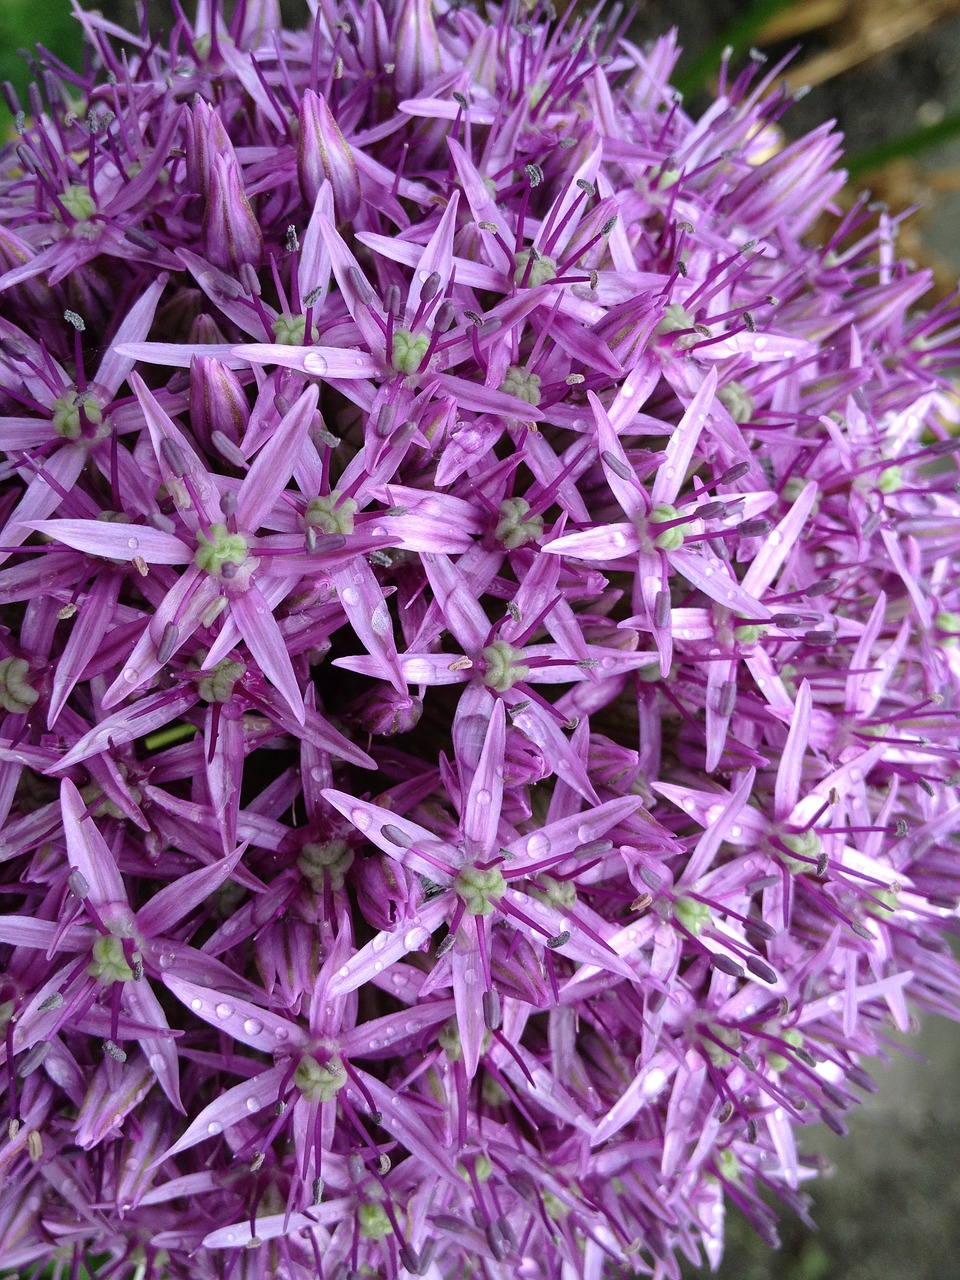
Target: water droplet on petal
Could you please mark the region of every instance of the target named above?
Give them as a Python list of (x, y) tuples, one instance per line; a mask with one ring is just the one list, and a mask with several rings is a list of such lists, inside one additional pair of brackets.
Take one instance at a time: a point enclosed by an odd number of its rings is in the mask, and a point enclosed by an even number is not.
[(261, 1106), (257, 1098), (251, 1096), (244, 1101), (247, 1109), (250, 1113), (254, 1113), (260, 1110)]
[(203, 1001), (198, 998), (194, 998), (191, 1002), (191, 1008), (195, 1011), (199, 1012), (203, 1007)]
[(475, 799), (478, 806), (485, 807), (491, 803), (492, 795), (490, 791), (486, 789), (480, 789), (476, 794)]
[(234, 1011), (233, 1006), (225, 1002), (220, 1002), (215, 1007), (216, 1016), (222, 1020), (226, 1020), (232, 1016)]
[(376, 952), (382, 951), (386, 944), (386, 935), (381, 932), (374, 937), (371, 943), (372, 949)]
[(352, 587), (346, 587), (341, 594), (341, 598), (344, 604), (352, 607), (358, 605), (360, 600), (359, 593)]
[(275, 1039), (279, 1042), (284, 1042), (289, 1039), (289, 1029), (285, 1026), (282, 1025), (275, 1028), (274, 1033)]
[(318, 376), (323, 376), (326, 372), (328, 367), (327, 360), (316, 351), (312, 351), (305, 354), (303, 358), (303, 368), (306, 373)]
[(127, 668), (123, 671), (123, 679), (128, 683), (134, 683), (138, 677), (137, 671), (133, 667)]
[(132, 550), (138, 549), (140, 544), (138, 538), (132, 537), (128, 539), (127, 544), (128, 548)]
[(243, 1027), (245, 1032), (249, 1035), (259, 1035), (263, 1030), (263, 1024), (258, 1020), (253, 1018), (249, 1018), (244, 1021)]
[(356, 827), (361, 831), (365, 831), (369, 828), (371, 821), (370, 815), (364, 809), (356, 808), (351, 812), (351, 820)]
[(209, 1135), (219, 1135), (222, 1131), (222, 1126), (219, 1122), (211, 1121), (207, 1126), (207, 1131)]
[(403, 940), (406, 950), (412, 950), (420, 948), (429, 936), (426, 930), (421, 926), (417, 926), (406, 933)]
[(550, 841), (548, 837), (541, 832), (536, 832), (527, 839), (526, 850), (527, 854), (531, 856), (540, 856), (546, 854), (550, 848)]

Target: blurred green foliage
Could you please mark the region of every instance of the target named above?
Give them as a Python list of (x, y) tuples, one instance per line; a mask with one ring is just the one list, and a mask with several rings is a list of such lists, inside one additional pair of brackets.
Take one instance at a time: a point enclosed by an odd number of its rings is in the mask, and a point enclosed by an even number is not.
[[(13, 85), (25, 108), (27, 88), (33, 76), (21, 50), (32, 55), (39, 43), (70, 65), (79, 66), (82, 60), (82, 44), (79, 25), (72, 15), (69, 0), (0, 0), (0, 81), (8, 81)], [(5, 136), (12, 126), (12, 118), (4, 105), (0, 104), (0, 128)]]

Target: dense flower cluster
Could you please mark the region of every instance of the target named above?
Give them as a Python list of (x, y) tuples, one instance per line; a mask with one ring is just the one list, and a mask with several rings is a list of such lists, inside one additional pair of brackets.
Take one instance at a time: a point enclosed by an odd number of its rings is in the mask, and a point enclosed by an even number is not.
[(228, 24), (211, 0), (161, 42), (82, 14), (95, 69), (81, 76), (47, 61), (0, 170), (0, 709), (3, 1131), (0, 1135), (0, 1256), (7, 1267), (161, 1278), (595, 1280), (618, 1273), (678, 1277), (677, 1252), (717, 1264), (729, 1202), (775, 1244), (768, 1190), (804, 1215), (798, 1125), (841, 1121), (889, 1024), (909, 1026), (909, 1004), (955, 1014), (960, 984), (944, 935), (958, 902), (960, 595), (955, 403), (941, 371), (958, 360), (953, 311), (911, 314), (928, 281), (894, 258), (892, 220), (858, 202), (819, 248), (808, 234), (842, 183), (829, 127), (784, 147), (775, 125), (790, 100), (754, 59), (693, 122), (668, 85), (677, 50), (669, 38), (641, 51), (599, 12), (565, 22), (511, 2), (487, 17), (441, 0), (313, 0), (306, 31), (283, 31), (272, 0), (240, 0)]

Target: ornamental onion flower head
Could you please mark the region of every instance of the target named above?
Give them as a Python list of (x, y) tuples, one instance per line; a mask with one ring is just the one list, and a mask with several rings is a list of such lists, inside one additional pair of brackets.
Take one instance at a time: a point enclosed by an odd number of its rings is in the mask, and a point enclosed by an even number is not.
[(439, 0), (312, 0), (305, 30), (283, 30), (274, 3), (201, 3), (161, 41), (77, 10), (91, 50), (84, 74), (47, 59), (0, 164), (0, 813), (4, 1132), (0, 1146), (0, 1256), (9, 1268), (132, 1268), (137, 1278), (597, 1280), (619, 1274), (679, 1277), (678, 1255), (718, 1265), (728, 1204), (776, 1244), (775, 1198), (804, 1217), (814, 1163), (797, 1148), (797, 1129), (821, 1120), (841, 1133), (890, 1023), (907, 1030), (912, 1006), (957, 1016), (960, 975), (943, 938), (958, 906), (960, 611), (957, 402), (944, 372), (960, 358), (956, 303), (917, 311), (929, 279), (895, 257), (896, 220), (862, 201), (837, 212), (839, 140), (828, 126), (785, 146), (776, 127), (791, 98), (754, 59), (737, 75), (724, 64), (715, 105), (694, 121), (672, 90), (673, 38), (639, 49), (612, 10), (559, 20), (541, 0), (478, 12)]

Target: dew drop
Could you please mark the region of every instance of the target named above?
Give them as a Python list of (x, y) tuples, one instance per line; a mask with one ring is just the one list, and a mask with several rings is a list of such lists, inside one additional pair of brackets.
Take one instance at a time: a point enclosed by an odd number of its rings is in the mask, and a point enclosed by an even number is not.
[(766, 348), (767, 344), (766, 338), (762, 335), (755, 337), (754, 346), (756, 350), (762, 350)]
[(122, 1123), (123, 1117), (121, 1113), (115, 1113), (113, 1119), (113, 1125), (119, 1125)]
[(368, 1047), (371, 1051), (375, 1050), (380, 1047), (380, 1040), (374, 1037), (368, 1041)]
[(370, 815), (364, 809), (356, 808), (351, 812), (351, 820), (356, 827), (361, 831), (365, 831), (369, 828), (371, 821)]
[(123, 670), (123, 679), (128, 683), (134, 683), (138, 677), (137, 672), (134, 668), (130, 667)]
[(734, 825), (730, 830), (730, 835), (733, 840), (739, 839), (742, 835), (742, 828), (738, 825)]
[(226, 1020), (232, 1016), (234, 1012), (233, 1006), (225, 1002), (220, 1002), (215, 1007), (216, 1016), (222, 1020)]
[(360, 600), (359, 594), (355, 588), (351, 587), (346, 587), (341, 594), (341, 598), (344, 604), (352, 607), (358, 605)]
[(158, 1053), (149, 1054), (148, 1063), (151, 1069), (155, 1074), (159, 1074), (164, 1069), (164, 1058)]
[(138, 538), (132, 537), (128, 539), (127, 543), (128, 549), (135, 550), (139, 548), (140, 543)]
[(274, 1033), (274, 1037), (277, 1041), (282, 1043), (289, 1039), (289, 1029), (285, 1026), (282, 1025), (275, 1028)]
[(378, 961), (374, 965), (374, 971), (378, 973), (383, 971), (383, 966), (382, 962)]
[(327, 371), (328, 365), (326, 359), (316, 351), (312, 351), (305, 354), (303, 358), (303, 367), (305, 372), (318, 376), (323, 376)]
[(211, 1121), (207, 1126), (207, 1131), (210, 1136), (221, 1134), (222, 1130), (222, 1126), (219, 1122)]
[(342, 966), (339, 972), (339, 976), (342, 978), (348, 978), (350, 972), (348, 966)]
[(386, 944), (387, 939), (385, 934), (381, 932), (374, 937), (371, 943), (372, 950), (376, 952), (382, 951)]
[(626, 536), (620, 531), (615, 531), (611, 532), (610, 539), (611, 543), (613, 546), (621, 548), (626, 546)]
[(246, 1099), (245, 1103), (247, 1110), (251, 1113), (255, 1113), (261, 1109), (260, 1104), (257, 1098), (251, 1096)]
[(694, 800), (690, 797), (684, 797), (681, 801), (681, 806), (687, 813), (693, 812), (695, 805)]
[(526, 851), (529, 856), (540, 856), (546, 854), (550, 849), (550, 839), (540, 831), (530, 836), (526, 845)]
[(194, 998), (191, 1002), (191, 1008), (195, 1011), (199, 1012), (203, 1008), (203, 1004), (202, 1000), (198, 998)]
[(591, 838), (593, 833), (591, 827), (585, 824), (581, 824), (577, 830), (577, 840), (581, 843), (587, 843)]
[(427, 932), (421, 925), (408, 931), (405, 935), (403, 940), (406, 950), (412, 950), (420, 948), (428, 936)]
[(263, 1024), (258, 1020), (253, 1018), (249, 1018), (244, 1021), (243, 1027), (245, 1032), (249, 1035), (259, 1035), (263, 1030)]
[(784, 539), (780, 530), (774, 529), (768, 534), (768, 541), (771, 546), (779, 546)]
[(610, 656), (606, 656), (600, 660), (600, 665), (602, 669), (609, 670), (613, 669), (616, 665), (616, 660)]
[(476, 794), (475, 798), (477, 805), (482, 808), (490, 805), (492, 799), (492, 795), (490, 791), (486, 789), (480, 789)]

